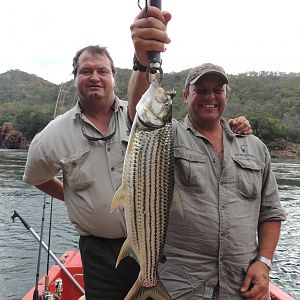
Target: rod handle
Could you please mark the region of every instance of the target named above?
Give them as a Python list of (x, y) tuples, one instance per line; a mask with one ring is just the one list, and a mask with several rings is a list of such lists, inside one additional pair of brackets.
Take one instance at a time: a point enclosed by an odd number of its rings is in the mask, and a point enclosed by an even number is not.
[[(150, 72), (152, 73), (156, 73), (156, 72), (161, 66), (161, 61), (160, 52), (154, 51), (149, 51), (148, 53), (148, 57), (150, 65)], [(161, 0), (149, 0), (149, 6), (153, 6), (159, 8), (161, 11)]]
[(14, 210), (14, 214), (11, 216), (13, 222), (15, 222), (15, 218), (18, 217), (27, 229), (29, 230), (30, 228), (29, 224), (25, 221), (26, 220), (22, 218), (16, 210)]

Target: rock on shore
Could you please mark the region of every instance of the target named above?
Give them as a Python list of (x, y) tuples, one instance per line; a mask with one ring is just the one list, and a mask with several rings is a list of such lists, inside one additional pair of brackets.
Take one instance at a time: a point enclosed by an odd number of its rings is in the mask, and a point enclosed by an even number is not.
[(270, 154), (272, 158), (289, 159), (300, 159), (300, 144), (298, 143), (286, 142), (286, 147), (285, 145), (284, 149), (276, 150), (270, 150)]
[(5, 122), (1, 127), (0, 125), (0, 148), (11, 149), (26, 149), (28, 144), (26, 137), (20, 132), (15, 129), (14, 130), (13, 124), (9, 122)]

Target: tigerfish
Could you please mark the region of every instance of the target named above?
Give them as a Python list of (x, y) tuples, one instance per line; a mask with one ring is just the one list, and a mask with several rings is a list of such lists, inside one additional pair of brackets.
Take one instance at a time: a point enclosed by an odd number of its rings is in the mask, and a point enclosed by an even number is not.
[(140, 265), (140, 271), (139, 276), (124, 300), (149, 298), (154, 300), (171, 299), (170, 295), (161, 282), (158, 273), (158, 265), (163, 253), (165, 243), (171, 203), (174, 194), (177, 202), (181, 201), (177, 189), (174, 193), (174, 163), (172, 129), (172, 99), (175, 94), (174, 91), (167, 92), (154, 81), (150, 86), (136, 106), (136, 113), (133, 123), (125, 158), (121, 186), (115, 193), (112, 203), (112, 209), (124, 205), (127, 230), (127, 237), (120, 251), (116, 264), (116, 267), (124, 257), (129, 256), (134, 258)]

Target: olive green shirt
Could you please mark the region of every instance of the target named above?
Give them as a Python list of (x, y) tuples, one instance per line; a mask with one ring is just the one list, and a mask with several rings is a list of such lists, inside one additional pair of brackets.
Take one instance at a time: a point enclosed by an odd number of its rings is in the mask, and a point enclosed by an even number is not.
[(257, 228), (259, 223), (272, 220), (285, 220), (285, 213), (281, 206), (276, 181), (271, 170), (270, 156), (266, 147), (258, 138), (252, 135), (244, 136), (232, 133), (226, 121), (222, 121), (223, 133), (224, 159), (222, 165), (212, 145), (207, 139), (193, 128), (187, 116), (183, 122), (173, 121), (174, 139), (175, 173), (176, 185), (182, 198), (183, 208), (183, 216), (171, 210), (170, 218), (165, 249), (166, 261), (160, 265), (160, 275), (166, 288), (170, 291), (172, 299), (190, 300), (211, 299), (214, 287), (219, 284), (220, 294), (219, 299), (242, 299), (239, 294), (246, 271), (251, 260), (256, 256), (258, 248), (257, 241)]
[[(127, 102), (116, 98), (113, 116), (109, 124), (108, 134), (113, 133), (116, 125), (116, 133), (112, 138), (106, 141), (91, 141), (83, 136), (80, 123), (80, 109), (78, 104), (69, 111), (50, 122), (40, 133), (36, 135), (29, 147), (28, 157), (23, 178), (26, 183), (33, 185), (39, 185), (50, 180), (62, 170), (64, 187), (64, 198), (71, 222), (75, 224), (76, 229), (80, 235), (92, 235), (107, 238), (118, 238), (126, 236), (126, 226), (123, 208), (118, 208), (111, 212), (111, 203), (114, 193), (121, 183), (123, 163), (129, 136), (129, 131), (127, 125)], [(102, 137), (96, 129), (83, 114), (83, 122), (84, 130), (89, 136)]]

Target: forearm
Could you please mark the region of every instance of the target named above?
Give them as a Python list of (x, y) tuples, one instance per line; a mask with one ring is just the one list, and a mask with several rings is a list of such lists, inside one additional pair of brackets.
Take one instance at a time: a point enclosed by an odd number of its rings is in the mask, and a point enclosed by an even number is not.
[(136, 110), (135, 109), (138, 102), (149, 86), (149, 84), (146, 79), (146, 72), (134, 71), (131, 75), (128, 86), (128, 91), (127, 96), (128, 100), (129, 114), (132, 121), (133, 121), (135, 114)]
[(47, 194), (56, 198), (60, 200), (64, 201), (63, 183), (57, 178), (55, 177), (49, 181), (40, 185), (37, 185), (36, 187)]
[[(268, 266), (264, 263), (260, 261), (255, 261), (248, 267), (247, 273), (240, 291), (243, 298), (248, 299), (269, 299), (269, 270)], [(275, 249), (277, 245), (280, 233), (281, 221), (267, 221), (260, 224), (258, 228), (259, 251), (258, 254), (272, 260), (274, 255)]]
[(258, 228), (258, 233), (259, 251), (259, 255), (266, 257), (272, 260), (274, 255), (274, 254), (279, 238), (280, 235), (281, 221), (267, 221), (262, 223), (261, 223)]

